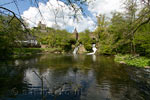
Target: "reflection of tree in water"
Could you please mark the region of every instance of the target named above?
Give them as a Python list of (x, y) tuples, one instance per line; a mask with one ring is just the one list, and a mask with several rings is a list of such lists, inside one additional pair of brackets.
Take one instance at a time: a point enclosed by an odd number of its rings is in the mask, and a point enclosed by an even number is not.
[[(138, 72), (144, 72), (139, 69), (137, 70), (136, 71), (135, 70), (136, 68), (133, 67), (134, 69), (130, 68), (126, 66), (122, 66), (114, 63), (110, 60), (106, 60), (107, 62), (107, 63), (104, 61), (100, 62), (100, 66), (95, 68), (95, 72), (97, 81), (99, 85), (98, 84), (99, 90), (105, 89), (104, 90), (107, 92), (109, 92), (108, 97), (114, 99), (114, 100), (119, 99), (131, 99), (136, 100), (143, 99), (147, 100), (147, 99), (149, 95), (149, 92), (150, 88), (146, 87), (149, 86), (143, 79), (138, 79), (135, 73), (138, 75), (142, 78), (144, 78), (146, 73), (144, 73), (142, 77), (140, 73)], [(143, 93), (146, 92), (148, 93), (148, 94)], [(135, 71), (134, 74), (133, 72)], [(146, 80), (148, 80), (147, 78)], [(142, 91), (144, 92), (141, 92)], [(142, 96), (143, 95), (145, 96)]]
[(19, 94), (21, 94), (28, 90), (28, 85), (29, 85), (27, 81), (24, 80), (24, 76), (26, 71), (26, 69), (33, 67), (36, 62), (38, 62), (38, 56), (34, 56), (29, 58), (24, 58), (23, 60), (19, 59), (14, 60), (10, 61), (6, 61), (0, 62), (0, 96), (2, 97), (6, 97), (6, 93), (8, 97), (10, 97), (8, 96), (14, 97)]
[(93, 65), (92, 60), (92, 56), (88, 56), (78, 55), (77, 59), (74, 59), (72, 56), (72, 55), (63, 56), (59, 55), (51, 55), (54, 57), (49, 56), (45, 57), (40, 57), (43, 59), (41, 60), (37, 63), (37, 66), (39, 67), (41, 66), (38, 66), (39, 65), (43, 64), (41, 65), (43, 65), (42, 68), (44, 67), (48, 67), (50, 68), (59, 70), (60, 68), (60, 70), (66, 68), (74, 67), (74, 66), (79, 68), (80, 69), (90, 69)]
[(23, 79), (24, 75), (25, 67), (20, 67), (22, 68), (14, 66), (12, 62), (11, 61), (8, 63), (6, 62), (5, 64), (5, 62), (0, 64), (0, 96), (2, 96), (3, 97), (6, 93), (8, 97), (9, 96), (13, 96), (13, 97), (17, 95), (15, 94), (22, 93), (24, 89), (27, 89), (22, 87), (24, 87), (28, 86), (24, 83)]
[[(137, 97), (134, 97), (138, 99), (139, 98), (146, 100), (149, 100), (150, 96), (150, 91), (149, 93), (150, 89), (150, 83), (149, 85), (150, 81), (150, 69), (146, 69), (133, 67), (129, 69), (125, 69), (127, 70), (127, 74), (129, 75), (131, 80), (132, 80), (133, 83), (131, 87), (133, 87), (133, 91), (128, 90), (128, 92), (130, 92), (134, 94), (135, 95), (132, 95), (128, 93), (127, 96), (130, 96), (131, 98), (135, 96)], [(137, 95), (138, 94), (140, 95)]]
[[(41, 76), (36, 73), (38, 72), (33, 71), (39, 78), (41, 80), (42, 86), (41, 85), (42, 89), (42, 97), (46, 99), (53, 98), (54, 100), (57, 99), (62, 99), (63, 96), (63, 100), (70, 100), (73, 96), (74, 100), (79, 100), (81, 93), (81, 87), (77, 84), (76, 83), (76, 79), (75, 81), (71, 80), (66, 80), (65, 77), (66, 79), (66, 75), (61, 76), (62, 74), (59, 74), (59, 76), (55, 76), (56, 74), (53, 75), (52, 73), (53, 76), (51, 76), (52, 79), (51, 80), (47, 78), (49, 78), (51, 77)], [(77, 71), (77, 69), (75, 69), (72, 71), (76, 73)], [(43, 93), (49, 93), (48, 95)], [(43, 85), (46, 85), (46, 88), (45, 86)], [(59, 70), (58, 72), (60, 73)], [(45, 82), (46, 84), (43, 83)], [(45, 89), (43, 88), (45, 87)], [(76, 75), (75, 76), (76, 78)]]
[(82, 100), (86, 99), (87, 100), (112, 99), (116, 100), (117, 99), (131, 99), (135, 98), (135, 100), (143, 98), (146, 100), (150, 94), (149, 93), (149, 79), (148, 81), (149, 76), (148, 72), (140, 69), (134, 69), (114, 63), (113, 59), (110, 57), (96, 56), (96, 61), (92, 61), (92, 56), (87, 56), (79, 55), (77, 61), (70, 55), (65, 56), (57, 55), (56, 56), (46, 55), (45, 57), (41, 56), (37, 57), (26, 60), (19, 60), (15, 61), (15, 64), (11, 63), (11, 67), (9, 62), (7, 65), (1, 64), (0, 71), (0, 85), (4, 87), (1, 88), (0, 94), (2, 97), (9, 92), (10, 89), (13, 89), (13, 91), (17, 91), (18, 95), (15, 97), (20, 100), (21, 99), (27, 100), (32, 99), (41, 99), (41, 86), (42, 88), (41, 80), (32, 72), (35, 71), (41, 76), (44, 76), (43, 83), (43, 93), (46, 100), (50, 99), (51, 100), (57, 99), (66, 100)]

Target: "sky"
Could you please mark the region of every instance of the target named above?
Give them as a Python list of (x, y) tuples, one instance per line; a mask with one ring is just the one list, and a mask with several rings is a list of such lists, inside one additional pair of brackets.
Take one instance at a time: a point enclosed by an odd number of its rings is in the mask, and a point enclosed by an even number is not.
[[(95, 0), (87, 6), (84, 6), (84, 10), (87, 16), (85, 16), (80, 12), (78, 13), (79, 17), (79, 19), (78, 20), (74, 20), (73, 16), (72, 18), (73, 13), (73, 9), (69, 9), (67, 5), (63, 2), (64, 0), (59, 1), (55, 0), (47, 0), (44, 2), (41, 0), (39, 3), (39, 8), (42, 14), (42, 18), (41, 16), (38, 9), (34, 6), (30, 0), (18, 0), (17, 4), (19, 9), (19, 13), (14, 3), (6, 4), (8, 5), (3, 5), (3, 4), (11, 2), (13, 2), (13, 0), (0, 0), (0, 6), (2, 5), (7, 8), (13, 11), (17, 14), (19, 14), (20, 13), (22, 18), (29, 24), (29, 27), (36, 27), (40, 21), (48, 27), (58, 28), (62, 29), (66, 29), (70, 32), (72, 32), (74, 29), (75, 28), (79, 31), (77, 32), (85, 31), (83, 30), (88, 29), (92, 31), (96, 28), (96, 16), (100, 14), (104, 14), (108, 17), (111, 17), (111, 12), (116, 11), (122, 11), (121, 4), (122, 4), (121, 1), (123, 0)], [(57, 12), (57, 23), (55, 23), (55, 14), (53, 14)], [(76, 5), (75, 3), (76, 7), (78, 7), (77, 3)], [(57, 11), (56, 9), (57, 7)], [(49, 2), (46, 2), (47, 1)]]

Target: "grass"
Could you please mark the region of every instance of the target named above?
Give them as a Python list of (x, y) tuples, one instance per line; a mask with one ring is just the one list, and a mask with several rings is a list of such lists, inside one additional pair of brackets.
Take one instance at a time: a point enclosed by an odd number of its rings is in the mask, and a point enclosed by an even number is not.
[(14, 54), (18, 55), (21, 54), (34, 54), (39, 53), (45, 50), (41, 48), (15, 48), (14, 50)]
[(15, 48), (14, 51), (13, 58), (16, 58), (14, 59), (19, 58), (26, 58), (26, 57), (34, 55), (40, 53), (52, 53), (57, 52), (61, 52), (63, 51), (59, 48)]
[(121, 63), (125, 63), (125, 64), (134, 66), (139, 67), (150, 67), (150, 58), (142, 57), (138, 56), (134, 56), (127, 54), (128, 55), (124, 55), (119, 54), (115, 56), (115, 61)]

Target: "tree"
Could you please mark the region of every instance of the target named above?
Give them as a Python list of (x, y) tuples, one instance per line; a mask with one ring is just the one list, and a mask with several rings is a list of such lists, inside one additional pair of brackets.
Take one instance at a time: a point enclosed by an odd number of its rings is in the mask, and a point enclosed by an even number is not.
[(113, 50), (113, 44), (112, 46), (113, 40), (113, 34), (110, 34), (109, 30), (109, 26), (110, 22), (108, 22), (108, 19), (107, 21), (105, 15), (100, 15), (98, 16), (97, 17), (97, 25), (98, 25), (95, 31), (94, 32), (98, 38), (98, 48), (99, 48), (98, 52), (104, 54), (111, 54)]
[(101, 13), (98, 17), (97, 15), (97, 27), (94, 33), (98, 36), (99, 40), (101, 37), (102, 33), (106, 31), (107, 24), (105, 15), (101, 15)]
[(134, 42), (135, 36), (137, 32), (141, 27), (150, 22), (150, 8), (149, 4), (150, 4), (149, 0), (141, 0), (142, 2), (141, 6), (142, 5), (143, 7), (137, 11), (141, 12), (137, 15), (136, 16), (137, 6), (137, 1), (135, 0), (129, 0), (127, 1), (131, 4), (127, 4), (126, 7), (127, 9), (128, 7), (127, 11), (129, 12), (128, 15), (130, 16), (128, 20), (130, 21), (129, 26), (130, 27), (129, 34), (127, 37), (130, 37), (131, 45), (131, 51), (132, 53), (136, 53), (136, 46), (135, 48), (136, 44)]
[(92, 38), (90, 38), (90, 36), (91, 32), (87, 29), (83, 32), (80, 32), (79, 35), (80, 39), (79, 40), (80, 43), (84, 45), (85, 49), (88, 51), (92, 51)]
[(16, 19), (14, 18), (9, 24), (8, 26), (7, 20), (8, 20), (11, 18), (7, 16), (2, 16), (1, 14), (0, 19), (1, 19), (0, 22), (0, 53), (1, 59), (4, 59), (8, 57), (13, 53), (13, 49), (17, 46), (18, 46), (18, 43), (20, 42), (16, 42), (24, 38), (24, 36), (22, 34), (24, 31), (22, 27), (20, 22)]
[(128, 31), (126, 31), (130, 40), (130, 50), (131, 48), (130, 52), (133, 53), (135, 53), (135, 45), (133, 41), (134, 41), (134, 37), (135, 35), (136, 34), (132, 33), (133, 29), (134, 26), (132, 26), (136, 19), (137, 5), (137, 1), (133, 0), (126, 0), (124, 4), (125, 4), (125, 8), (126, 14), (125, 12), (126, 21), (128, 24)]

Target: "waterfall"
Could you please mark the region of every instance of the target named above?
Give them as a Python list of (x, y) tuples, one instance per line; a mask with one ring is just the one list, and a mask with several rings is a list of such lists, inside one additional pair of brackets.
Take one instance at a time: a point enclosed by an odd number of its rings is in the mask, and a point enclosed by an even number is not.
[(97, 44), (93, 44), (92, 47), (93, 53), (95, 54), (97, 50), (96, 45)]
[(78, 50), (79, 50), (79, 46), (75, 47), (75, 48), (73, 52), (73, 54), (77, 54)]
[(92, 47), (93, 52), (86, 54), (89, 55), (94, 55), (96, 52), (97, 51), (96, 44), (93, 44)]

